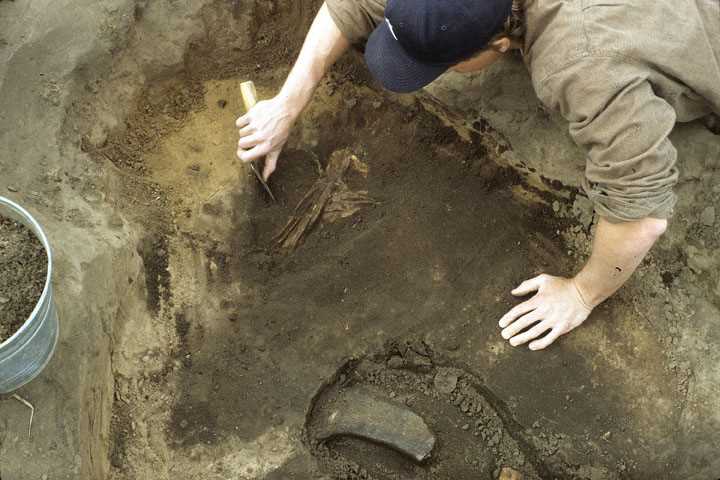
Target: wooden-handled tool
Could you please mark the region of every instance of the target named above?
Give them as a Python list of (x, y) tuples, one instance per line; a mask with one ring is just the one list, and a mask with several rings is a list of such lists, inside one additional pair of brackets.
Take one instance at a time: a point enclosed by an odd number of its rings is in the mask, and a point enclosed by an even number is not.
[[(240, 87), (243, 101), (246, 111), (248, 111), (253, 108), (258, 101), (256, 89), (254, 83), (251, 81), (241, 83)], [(250, 166), (255, 175), (266, 191), (274, 202), (277, 201), (269, 186), (257, 168), (254, 162), (250, 162)]]

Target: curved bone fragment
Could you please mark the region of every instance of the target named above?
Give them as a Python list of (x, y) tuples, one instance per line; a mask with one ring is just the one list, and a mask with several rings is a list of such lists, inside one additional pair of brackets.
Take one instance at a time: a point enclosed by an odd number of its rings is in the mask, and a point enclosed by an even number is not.
[(405, 406), (401, 406), (358, 389), (350, 389), (342, 392), (335, 400), (322, 419), (319, 437), (322, 440), (337, 436), (350, 436), (357, 437), (387, 446), (408, 456), (417, 462), (422, 462), (430, 456), (436, 441), (434, 436), (423, 419)]

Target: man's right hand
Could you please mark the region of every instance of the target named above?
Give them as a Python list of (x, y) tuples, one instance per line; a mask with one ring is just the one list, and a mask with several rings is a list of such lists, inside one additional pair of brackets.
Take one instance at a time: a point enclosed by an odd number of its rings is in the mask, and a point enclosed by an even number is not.
[(288, 99), (277, 96), (272, 99), (258, 103), (244, 115), (237, 119), (236, 125), (239, 130), (239, 137), (237, 155), (240, 160), (247, 163), (266, 157), (263, 171), (263, 177), (266, 181), (276, 168), (279, 156), (288, 138), (291, 129), (298, 115), (298, 110), (292, 107), (291, 103)]
[(266, 157), (263, 175), (265, 181), (275, 171), (279, 155), (287, 140), (291, 129), (295, 121), (308, 102), (321, 79), (330, 67), (350, 46), (349, 40), (345, 38), (331, 17), (328, 7), (324, 2), (314, 21), (306, 38), (297, 61), (290, 73), (279, 95), (270, 100), (259, 102), (251, 110), (236, 121), (240, 138), (238, 145), (237, 156), (243, 163)]

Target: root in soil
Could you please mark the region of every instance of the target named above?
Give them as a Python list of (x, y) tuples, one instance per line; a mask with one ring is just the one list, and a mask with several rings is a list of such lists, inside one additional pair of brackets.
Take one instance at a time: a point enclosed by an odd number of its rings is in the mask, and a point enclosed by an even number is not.
[(34, 419), (35, 407), (28, 401), (22, 397), (16, 394), (11, 397), (26, 406), (30, 411), (30, 416), (28, 426), (28, 438), (31, 438), (33, 421)]

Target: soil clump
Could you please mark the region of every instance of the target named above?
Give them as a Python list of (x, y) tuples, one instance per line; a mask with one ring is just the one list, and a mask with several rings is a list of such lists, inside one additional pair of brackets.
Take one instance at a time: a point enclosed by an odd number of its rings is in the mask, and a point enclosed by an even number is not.
[(21, 224), (5, 217), (0, 217), (0, 344), (11, 337), (23, 324), (32, 312), (43, 290), (47, 273), (47, 258), (43, 245), (31, 231)]

